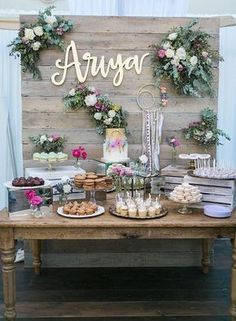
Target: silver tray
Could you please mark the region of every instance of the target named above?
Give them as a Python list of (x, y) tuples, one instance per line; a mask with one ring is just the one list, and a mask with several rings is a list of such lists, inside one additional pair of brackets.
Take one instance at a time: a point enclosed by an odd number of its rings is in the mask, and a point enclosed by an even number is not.
[(161, 218), (167, 215), (168, 211), (165, 207), (162, 207), (161, 213), (160, 214), (156, 214), (156, 215), (152, 217), (148, 217), (148, 216), (144, 218), (142, 217), (134, 217), (124, 216), (120, 214), (115, 211), (115, 206), (111, 206), (109, 209), (109, 213), (115, 216), (126, 219), (143, 220), (147, 220)]

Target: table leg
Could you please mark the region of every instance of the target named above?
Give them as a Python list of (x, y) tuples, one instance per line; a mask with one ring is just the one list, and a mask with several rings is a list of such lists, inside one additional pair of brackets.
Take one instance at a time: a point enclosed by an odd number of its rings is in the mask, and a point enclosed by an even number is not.
[(31, 240), (31, 246), (33, 258), (33, 262), (34, 270), (36, 275), (39, 275), (41, 271), (41, 240)]
[(5, 311), (4, 315), (6, 320), (15, 320), (16, 316), (15, 304), (16, 302), (16, 290), (15, 271), (15, 267), (14, 263), (15, 257), (15, 245), (13, 233), (13, 229), (6, 229), (8, 228), (0, 230), (0, 245), (1, 251), (2, 267), (3, 289), (3, 299), (5, 306)]
[(201, 259), (203, 273), (207, 274), (209, 271), (209, 267), (211, 262), (210, 261), (210, 251), (212, 243), (213, 242), (212, 239), (203, 239), (202, 242), (202, 261)]
[(232, 320), (236, 320), (236, 236), (232, 241), (231, 239), (232, 245), (232, 265), (231, 282), (231, 310)]

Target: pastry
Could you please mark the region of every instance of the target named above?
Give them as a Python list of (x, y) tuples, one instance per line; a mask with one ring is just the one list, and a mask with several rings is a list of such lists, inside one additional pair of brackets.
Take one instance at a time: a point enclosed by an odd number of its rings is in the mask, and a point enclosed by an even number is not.
[(89, 202), (83, 202), (79, 203), (76, 201), (72, 202), (70, 202), (63, 206), (63, 212), (64, 214), (77, 215), (90, 215), (96, 212), (97, 210), (97, 205), (93, 203)]

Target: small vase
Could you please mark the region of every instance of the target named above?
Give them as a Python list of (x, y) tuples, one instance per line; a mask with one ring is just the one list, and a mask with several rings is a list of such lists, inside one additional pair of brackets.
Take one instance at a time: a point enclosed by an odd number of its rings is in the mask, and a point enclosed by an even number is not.
[(32, 205), (31, 203), (30, 207), (32, 215), (36, 218), (42, 218), (44, 216), (41, 210), (41, 205)]
[(177, 152), (175, 148), (172, 149), (171, 165), (172, 167), (176, 167), (177, 159)]
[(59, 194), (59, 205), (62, 206), (66, 204), (68, 199), (68, 195), (66, 193), (63, 193)]
[(80, 163), (80, 159), (78, 158), (76, 158), (74, 165), (75, 168), (78, 169), (79, 169), (81, 164)]

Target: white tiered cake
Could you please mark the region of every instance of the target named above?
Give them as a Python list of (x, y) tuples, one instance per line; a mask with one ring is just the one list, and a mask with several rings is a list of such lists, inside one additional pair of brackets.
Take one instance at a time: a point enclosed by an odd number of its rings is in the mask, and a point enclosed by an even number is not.
[(106, 129), (106, 137), (105, 141), (103, 145), (103, 156), (102, 161), (107, 162), (125, 162), (129, 161), (128, 154), (128, 144), (127, 139), (125, 135), (125, 129), (123, 128), (108, 128), (110, 129)]

